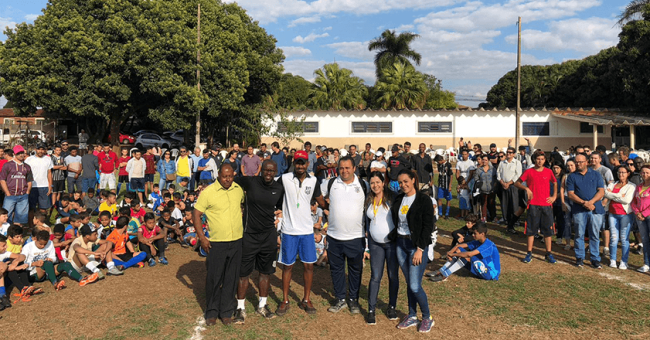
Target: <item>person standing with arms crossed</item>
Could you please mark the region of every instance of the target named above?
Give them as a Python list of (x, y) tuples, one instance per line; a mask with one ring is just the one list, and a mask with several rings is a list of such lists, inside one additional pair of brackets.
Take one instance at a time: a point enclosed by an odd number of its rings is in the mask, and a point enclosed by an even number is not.
[(201, 225), (203, 213), (207, 218), (207, 227), (209, 231), (209, 240), (202, 231), (197, 233), (201, 247), (207, 255), (206, 264), (207, 269), (206, 282), (206, 306), (205, 313), (206, 325), (211, 326), (216, 324), (217, 318), (221, 319), (224, 325), (232, 324), (232, 315), (236, 306), (235, 296), (242, 258), (242, 248), (243, 226), (241, 207), (244, 200), (244, 192), (238, 184), (234, 183), (234, 172), (231, 164), (223, 164), (218, 175), (218, 181), (204, 189), (194, 207), (193, 219), (197, 225)]

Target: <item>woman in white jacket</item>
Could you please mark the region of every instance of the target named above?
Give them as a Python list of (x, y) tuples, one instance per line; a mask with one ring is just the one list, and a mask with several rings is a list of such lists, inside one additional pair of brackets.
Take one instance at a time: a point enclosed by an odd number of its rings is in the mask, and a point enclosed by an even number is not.
[[(622, 254), (619, 269), (627, 269), (627, 263), (629, 255), (629, 234), (632, 221), (631, 209), (630, 204), (633, 200), (636, 187), (633, 183), (627, 182), (630, 175), (630, 170), (627, 166), (622, 166), (617, 169), (619, 180), (618, 182), (609, 184), (605, 192), (605, 198), (609, 203), (608, 212), (609, 210), (609, 225), (611, 236), (609, 248), (610, 256), (610, 267), (616, 268), (617, 246), (619, 239), (621, 240)], [(603, 251), (607, 252), (607, 248)]]

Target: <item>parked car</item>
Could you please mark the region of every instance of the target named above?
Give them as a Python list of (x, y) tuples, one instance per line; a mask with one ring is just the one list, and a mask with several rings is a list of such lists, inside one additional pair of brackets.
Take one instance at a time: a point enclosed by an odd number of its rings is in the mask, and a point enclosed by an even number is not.
[[(119, 134), (119, 143), (122, 144), (132, 144), (134, 143), (136, 139), (133, 135), (125, 134), (121, 132)], [(111, 139), (111, 135), (109, 133), (108, 137), (108, 141), (112, 140)]]
[(132, 134), (136, 138), (142, 134), (147, 133), (159, 134), (157, 133), (159, 132), (152, 130), (148, 130), (144, 129), (146, 130), (140, 130)]
[(43, 131), (39, 130), (29, 130), (28, 132), (25, 130), (20, 130), (17, 134), (17, 136), (26, 136), (30, 138), (38, 140), (40, 142), (46, 143), (47, 139), (46, 135)]
[(184, 144), (184, 131), (182, 130), (179, 130), (175, 131), (169, 131), (163, 132), (164, 138), (170, 139), (171, 140), (175, 140), (182, 144), (183, 142)]
[(154, 144), (158, 144), (158, 146), (164, 149), (169, 149), (175, 146), (179, 143), (178, 142), (163, 138), (156, 134), (152, 133), (143, 133), (137, 137), (135, 143), (135, 147), (142, 149), (149, 146), (154, 146)]

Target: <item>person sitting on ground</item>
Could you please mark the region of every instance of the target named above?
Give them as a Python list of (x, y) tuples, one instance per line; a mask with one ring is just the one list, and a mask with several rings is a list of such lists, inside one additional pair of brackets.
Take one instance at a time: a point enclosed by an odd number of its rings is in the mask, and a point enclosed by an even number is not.
[(7, 232), (10, 225), (11, 224), (7, 222), (8, 220), (8, 212), (5, 208), (0, 208), (0, 235), (7, 236)]
[(145, 252), (146, 256), (145, 260), (150, 267), (156, 266), (156, 262), (154, 256), (158, 255), (159, 261), (162, 264), (167, 265), (168, 263), (164, 255), (165, 247), (165, 240), (166, 236), (165, 231), (156, 224), (154, 213), (147, 213), (144, 218), (144, 224), (139, 228), (138, 233), (139, 246), (141, 250)]
[(73, 237), (73, 238), (77, 236), (78, 232), (78, 230), (81, 226), (82, 222), (82, 218), (80, 215), (76, 214), (77, 215), (71, 215), (70, 217), (70, 221), (68, 225), (65, 229), (65, 233), (68, 234)]
[(129, 218), (126, 216), (120, 216), (117, 220), (115, 228), (107, 238), (107, 239), (113, 246), (112, 251), (115, 256), (114, 261), (119, 270), (123, 270), (136, 265), (141, 268), (145, 265), (141, 262), (146, 258), (146, 253), (142, 252), (135, 252), (132, 242), (128, 242), (129, 238), (127, 232), (127, 226), (129, 222)]
[(109, 211), (111, 214), (111, 216), (117, 216), (118, 208), (117, 209), (116, 198), (117, 198), (115, 193), (109, 191), (108, 193), (107, 191), (106, 201), (100, 204), (99, 209), (100, 212), (105, 211)]
[(99, 279), (104, 279), (104, 274), (99, 270), (98, 266), (105, 261), (109, 275), (122, 275), (123, 272), (117, 269), (113, 261), (113, 257), (111, 249), (113, 245), (108, 242), (100, 240), (96, 231), (91, 225), (84, 225), (80, 230), (80, 236), (75, 239), (70, 246), (67, 257), (68, 262), (72, 264), (73, 268), (79, 272), (89, 271), (94, 274), (97, 274)]
[(51, 235), (52, 231), (51, 228), (46, 224), (47, 220), (48, 219), (46, 215), (38, 211), (34, 213), (33, 221), (34, 228), (41, 230), (45, 230), (49, 232)]
[(135, 198), (131, 203), (131, 215), (129, 215), (133, 218), (136, 218), (140, 221), (141, 225), (144, 221), (144, 216), (147, 212), (143, 209), (139, 199)]
[(479, 219), (477, 215), (473, 214), (468, 214), (465, 218), (465, 226), (451, 233), (453, 238), (451, 246), (453, 247), (461, 243), (468, 243), (474, 240), (473, 237), (473, 228), (477, 223)]
[[(10, 252), (7, 248), (7, 243), (8, 239), (4, 235), (0, 235), (0, 311), (12, 306), (12, 305), (6, 293), (6, 283), (13, 284), (20, 292), (20, 299), (25, 299), (32, 295), (43, 292), (41, 288), (35, 289), (29, 281), (27, 271), (26, 272), (27, 265), (21, 262), (25, 261), (25, 256), (19, 253)], [(10, 281), (4, 279), (6, 276)]]
[(153, 184), (153, 191), (149, 194), (147, 207), (155, 211), (162, 201), (162, 195), (159, 189), (159, 185), (157, 184)]
[(198, 236), (197, 236), (193, 221), (193, 208), (189, 208), (184, 211), (183, 226), (183, 240), (186, 244), (192, 246), (195, 250), (199, 246), (198, 241)]
[(161, 214), (160, 218), (158, 220), (158, 224), (164, 231), (167, 237), (167, 243), (175, 243), (179, 242), (178, 239), (182, 234), (179, 222), (172, 218), (172, 214), (170, 209), (165, 209)]
[[(23, 228), (19, 225), (13, 225), (8, 228), (7, 234), (7, 251), (17, 254), (21, 253), (23, 245), (24, 245), (23, 240)], [(36, 230), (38, 229), (33, 229)]]
[(326, 235), (323, 235), (321, 228), (314, 228), (314, 235), (317, 258), (315, 265), (319, 267), (325, 267), (328, 262), (327, 250), (327, 246)]
[(100, 203), (99, 199), (95, 196), (95, 189), (93, 188), (89, 188), (86, 195), (85, 194), (82, 200), (84, 206), (89, 213), (94, 216), (98, 215), (99, 211), (99, 207)]
[(110, 212), (104, 211), (99, 214), (97, 222), (95, 224), (95, 228), (96, 228), (101, 239), (105, 240), (107, 237), (113, 230), (115, 226), (115, 221), (112, 220)]
[(473, 235), (474, 241), (467, 243), (462, 243), (452, 248), (447, 254), (447, 261), (435, 276), (429, 279), (434, 282), (438, 282), (445, 281), (452, 274), (462, 268), (468, 268), (472, 274), (482, 279), (489, 280), (498, 280), (501, 272), (500, 259), (499, 253), (495, 244), (487, 238), (488, 229), (485, 223), (478, 223), (473, 229)]
[(61, 224), (69, 223), (69, 219), (72, 214), (76, 214), (76, 211), (74, 211), (73, 206), (69, 204), (71, 200), (69, 194), (64, 194), (61, 198), (56, 204), (57, 215), (56, 219), (56, 223), (63, 223)]
[[(53, 232), (50, 236), (50, 241), (52, 241), (58, 261), (64, 261), (66, 252), (69, 246), (75, 238), (72, 235), (65, 233), (65, 224), (56, 224), (53, 229)], [(34, 241), (37, 233), (34, 233), (32, 237), (33, 237)]]
[(130, 207), (132, 202), (135, 198), (136, 197), (136, 193), (131, 191), (127, 192), (126, 192), (123, 199), (117, 206), (118, 210), (121, 208), (126, 207)]

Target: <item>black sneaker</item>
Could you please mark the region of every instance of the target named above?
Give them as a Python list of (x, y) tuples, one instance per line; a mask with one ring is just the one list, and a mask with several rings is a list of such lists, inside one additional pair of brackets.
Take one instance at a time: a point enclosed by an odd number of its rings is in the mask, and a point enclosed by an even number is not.
[(4, 307), (2, 309), (8, 308), (12, 307), (12, 304), (10, 300), (7, 295), (3, 295), (0, 299), (0, 306)]
[(360, 312), (360, 307), (358, 302), (359, 301), (350, 299), (348, 302), (348, 306), (352, 314), (359, 314)]
[(376, 318), (375, 313), (376, 312), (372, 311), (368, 313), (367, 320), (367, 324), (370, 325), (375, 325), (376, 323)]
[(517, 233), (517, 232), (514, 228), (510, 228), (510, 227), (506, 229), (506, 232), (510, 234), (516, 235)]
[(597, 269), (602, 269), (602, 266), (599, 261), (591, 261), (591, 264), (592, 268)]
[(582, 268), (584, 267), (584, 263), (583, 259), (576, 259), (576, 265), (578, 268)]
[(246, 316), (246, 314), (245, 310), (241, 309), (237, 309), (234, 314), (233, 319), (233, 323), (236, 324), (244, 324)]
[(344, 299), (340, 300), (338, 300), (336, 304), (328, 308), (328, 311), (333, 313), (337, 313), (343, 309), (348, 308), (348, 305)]
[(447, 277), (441, 274), (437, 274), (437, 275), (431, 277), (427, 280), (434, 282), (442, 282), (447, 280)]
[(389, 306), (386, 312), (386, 315), (389, 320), (398, 320), (398, 316), (396, 310), (394, 306)]

